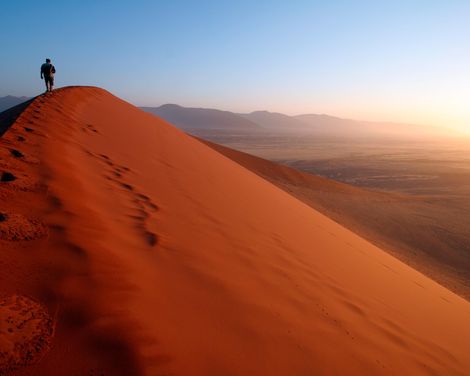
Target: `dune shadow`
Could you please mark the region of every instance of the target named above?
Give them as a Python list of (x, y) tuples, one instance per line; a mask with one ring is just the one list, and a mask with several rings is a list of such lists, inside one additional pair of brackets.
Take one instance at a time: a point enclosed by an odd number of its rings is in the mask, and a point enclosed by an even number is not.
[(0, 113), (0, 138), (4, 134), (21, 114), (33, 101), (36, 98), (32, 98), (32, 99), (15, 106)]

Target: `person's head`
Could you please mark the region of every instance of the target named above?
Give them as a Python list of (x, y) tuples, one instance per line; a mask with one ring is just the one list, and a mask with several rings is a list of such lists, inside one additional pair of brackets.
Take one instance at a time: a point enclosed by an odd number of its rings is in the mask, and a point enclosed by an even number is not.
[(46, 63), (51, 63), (51, 59), (47, 58), (46, 59)]

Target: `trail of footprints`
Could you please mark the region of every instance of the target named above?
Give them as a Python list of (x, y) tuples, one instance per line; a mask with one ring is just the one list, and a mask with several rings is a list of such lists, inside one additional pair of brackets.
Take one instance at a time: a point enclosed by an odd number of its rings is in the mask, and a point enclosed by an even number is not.
[[(18, 145), (26, 143), (29, 136), (27, 133), (33, 133), (36, 131), (31, 127), (35, 125), (35, 121), (28, 121), (28, 127), (23, 127), (24, 120), (19, 119), (7, 132), (0, 140), (0, 202), (5, 202), (19, 191), (38, 191), (44, 188), (39, 183), (34, 181), (28, 173), (28, 166), (39, 163), (37, 159), (18, 150)], [(28, 218), (20, 214), (7, 211), (2, 204), (0, 207), (0, 240), (7, 241), (28, 241), (38, 239), (47, 236), (48, 232), (47, 226), (40, 220), (32, 218)], [(32, 110), (34, 114), (39, 114), (44, 100), (40, 99), (31, 105)], [(33, 115), (35, 119), (40, 117), (37, 115)]]
[(125, 166), (119, 165), (114, 162), (106, 155), (89, 153), (91, 155), (101, 161), (107, 167), (105, 177), (112, 182), (126, 191), (130, 201), (134, 207), (135, 213), (131, 216), (136, 222), (136, 227), (141, 234), (143, 239), (148, 245), (153, 247), (158, 244), (158, 238), (156, 234), (149, 230), (147, 224), (153, 217), (154, 213), (158, 211), (158, 206), (147, 196), (139, 192), (131, 185), (126, 182), (126, 175), (131, 172), (129, 168)]
[[(38, 164), (38, 160), (17, 148), (27, 142), (30, 134), (34, 134), (35, 121), (28, 123), (28, 127), (23, 127), (24, 121), (18, 118), (16, 122), (0, 139), (0, 247), (2, 242), (31, 241), (47, 236), (48, 232), (47, 226), (40, 219), (29, 218), (21, 214), (12, 212), (5, 208), (5, 204), (14, 202), (18, 191), (37, 191), (41, 189), (40, 185), (34, 182), (30, 175), (29, 170), (32, 164)], [(54, 333), (54, 322), (44, 305), (26, 296), (15, 294), (7, 296), (0, 296), (0, 338), (9, 346), (3, 346), (0, 350), (0, 376), (22, 367), (38, 362), (49, 349)], [(44, 102), (41, 98), (31, 105), (36, 114)]]
[(86, 133), (94, 133), (99, 134), (98, 130), (91, 124), (87, 124), (81, 128), (82, 131)]

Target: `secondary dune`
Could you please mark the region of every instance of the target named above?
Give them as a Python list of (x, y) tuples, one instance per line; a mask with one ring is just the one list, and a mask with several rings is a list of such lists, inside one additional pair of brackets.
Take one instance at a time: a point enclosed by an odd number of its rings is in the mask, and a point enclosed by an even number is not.
[[(51, 95), (37, 97), (13, 123), (1, 140), (0, 261), (4, 271), (0, 278), (0, 373), (23, 375), (107, 374), (114, 375), (194, 375), (431, 374), (464, 375), (470, 371), (470, 304), (463, 299), (323, 215), (267, 181), (185, 133), (98, 88), (78, 87), (57, 90)], [(19, 306), (28, 324), (26, 329), (10, 316)]]

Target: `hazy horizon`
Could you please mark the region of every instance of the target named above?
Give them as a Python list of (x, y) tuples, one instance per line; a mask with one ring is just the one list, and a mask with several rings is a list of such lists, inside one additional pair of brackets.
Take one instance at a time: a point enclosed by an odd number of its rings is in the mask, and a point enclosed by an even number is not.
[(8, 16), (0, 26), (4, 51), (8, 57), (0, 62), (1, 95), (33, 95), (42, 91), (43, 84), (39, 79), (39, 66), (46, 57), (51, 57), (57, 68), (57, 86), (93, 85), (102, 87), (138, 106), (154, 106), (165, 103), (175, 103), (188, 107), (216, 108), (241, 113), (264, 110), (292, 115), (307, 113), (322, 113), (343, 118), (450, 127), (470, 132), (470, 110), (466, 102), (470, 94), (470, 53), (464, 48), (470, 28), (467, 22), (470, 4), (459, 1), (438, 2), (420, 1), (381, 4), (371, 1), (348, 2), (340, 1), (325, 3), (305, 1), (288, 4), (279, 1), (239, 2), (233, 4), (187, 1), (178, 1), (162, 4), (144, 1), (136, 2), (130, 9), (124, 1), (116, 1), (110, 4), (88, 1), (52, 2), (46, 7), (32, 1), (4, 4), (3, 9)]
[[(368, 123), (375, 124), (412, 126), (421, 127), (421, 130), (415, 130), (410, 133), (402, 133), (405, 138), (417, 139), (415, 137), (426, 137), (426, 139), (445, 136), (445, 131), (449, 131), (445, 140), (454, 139), (454, 140), (461, 139), (464, 141), (470, 140), (470, 130), (447, 127), (441, 127), (428, 124), (424, 124), (388, 121), (387, 119), (378, 119), (374, 120), (368, 119), (360, 119), (344, 118), (335, 114), (319, 113), (306, 113), (288, 114), (275, 111), (271, 111), (264, 109), (257, 109), (250, 112), (237, 112), (221, 108), (212, 108), (200, 106), (187, 106), (177, 103), (165, 103), (147, 106), (136, 103), (130, 103), (137, 107), (145, 109), (157, 108), (169, 105), (181, 107), (187, 109), (199, 109), (213, 111), (229, 112), (235, 115), (243, 116), (258, 112), (265, 112), (271, 114), (285, 115), (294, 119), (298, 117), (311, 115), (318, 116), (325, 116), (331, 118), (335, 118), (339, 120), (345, 120), (357, 122), (359, 124), (366, 124)], [(23, 98), (28, 100), (32, 96), (15, 96), (7, 95), (0, 98), (10, 97), (19, 99)], [(426, 133), (426, 129), (433, 130), (431, 129), (440, 130), (436, 135)], [(403, 132), (395, 132), (396, 133), (391, 133), (390, 135), (398, 136)], [(371, 137), (377, 137), (379, 134), (371, 134)], [(363, 137), (365, 133), (361, 133), (357, 136)], [(351, 133), (349, 133), (344, 137), (350, 137)]]

